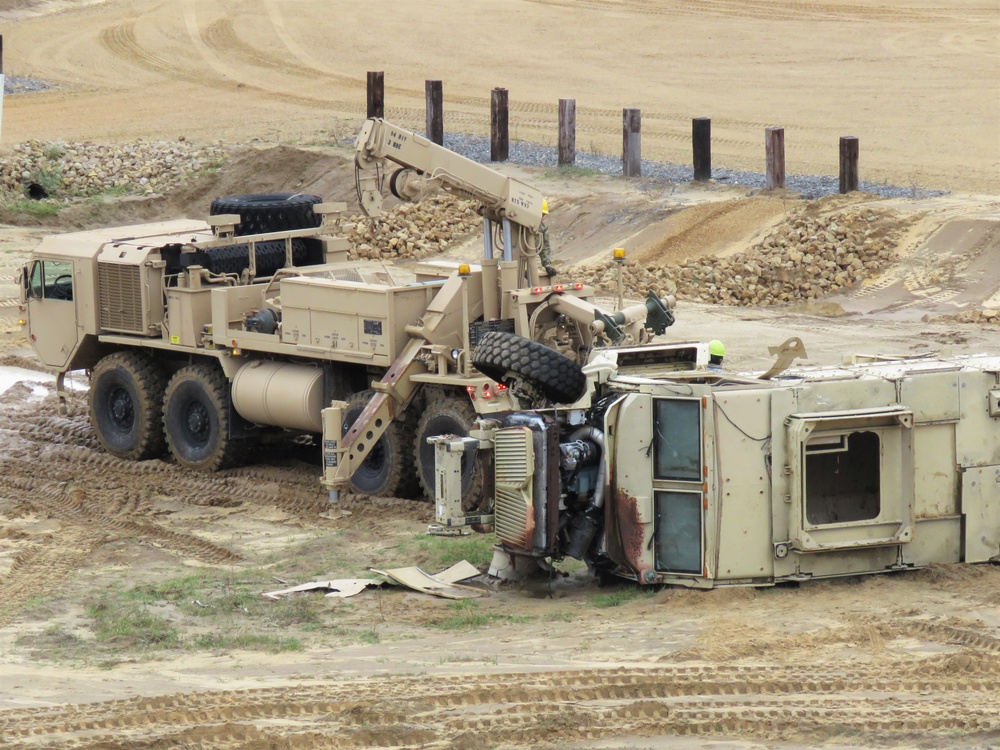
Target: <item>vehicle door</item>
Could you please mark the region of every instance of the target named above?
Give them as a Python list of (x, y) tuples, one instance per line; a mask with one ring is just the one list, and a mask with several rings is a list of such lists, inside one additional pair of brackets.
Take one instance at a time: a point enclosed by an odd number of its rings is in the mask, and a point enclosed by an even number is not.
[(78, 326), (75, 294), (74, 264), (70, 259), (47, 258), (32, 261), (27, 267), (22, 277), (23, 293), (26, 302), (28, 337), (40, 359), (45, 365), (58, 369), (65, 368), (78, 343), (80, 334)]

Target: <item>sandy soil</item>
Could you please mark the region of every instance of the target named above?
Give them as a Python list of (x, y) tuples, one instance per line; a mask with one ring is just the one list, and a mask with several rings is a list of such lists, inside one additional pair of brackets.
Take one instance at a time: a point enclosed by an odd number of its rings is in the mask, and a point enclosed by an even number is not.
[[(422, 534), (434, 511), (421, 501), (351, 497), (329, 509), (309, 449), (274, 446), (245, 466), (211, 476), (184, 472), (168, 461), (126, 463), (102, 453), (90, 431), (82, 390), (61, 415), (50, 385), (11, 367), (38, 370), (17, 323), (15, 272), (43, 232), (201, 214), (215, 194), (293, 189), (351, 201), (354, 177), (342, 150), (272, 147), (279, 141), (348, 143), (363, 109), (365, 69), (386, 69), (390, 118), (420, 124), (424, 78), (444, 78), (450, 126), (485, 132), (490, 86), (509, 85), (517, 137), (552, 141), (557, 96), (578, 96), (582, 146), (617, 147), (620, 106), (643, 106), (647, 154), (686, 161), (689, 117), (709, 113), (715, 118), (717, 164), (758, 166), (764, 125), (786, 125), (790, 170), (834, 172), (838, 134), (861, 135), (865, 176), (992, 194), (883, 202), (861, 194), (806, 205), (820, 213), (866, 202), (892, 208), (910, 219), (897, 264), (849, 294), (796, 308), (735, 308), (682, 304), (669, 339), (725, 338), (735, 368), (764, 368), (769, 345), (800, 335), (814, 363), (838, 363), (844, 353), (967, 353), (1000, 350), (1000, 328), (935, 321), (943, 313), (1000, 304), (1000, 185), (997, 181), (997, 9), (989, 4), (725, 2), (512, 2), (503, 8), (479, 2), (389, 5), (377, 0), (336, 15), (316, 1), (34, 4), (0, 1), (6, 42), (8, 72), (57, 80), (63, 90), (6, 100), (4, 144), (27, 138), (261, 138), (225, 168), (167, 196), (79, 203), (42, 227), (0, 227), (0, 376), (0, 466), (0, 746), (7, 748), (311, 748), (315, 747), (776, 749), (889, 747), (984, 748), (1000, 745), (1000, 568), (944, 565), (916, 573), (779, 588), (640, 592), (626, 586), (601, 589), (578, 567), (554, 582), (513, 588), (477, 582), (489, 594), (470, 607), (394, 589), (373, 589), (343, 603), (313, 594), (273, 607), (259, 593), (303, 581), (367, 575), (368, 567), (419, 564), (433, 570), (460, 556), (485, 566), (489, 539), (430, 540)], [(635, 182), (510, 169), (550, 194), (556, 261), (570, 275), (618, 245), (649, 265), (738, 252), (805, 204), (791, 196), (763, 196), (726, 188), (659, 188)], [(476, 239), (450, 253), (478, 255)]]
[[(489, 539), (428, 541), (421, 535), (433, 511), (423, 502), (352, 497), (328, 509), (311, 454), (273, 448), (244, 467), (209, 476), (188, 473), (165, 461), (129, 463), (102, 454), (88, 426), (84, 392), (73, 397), (69, 415), (60, 415), (50, 388), (23, 374), (0, 398), (0, 745), (15, 748), (66, 746), (93, 748), (529, 747), (714, 748), (986, 747), (1000, 741), (1000, 568), (945, 566), (907, 575), (769, 589), (638, 592), (626, 586), (599, 589), (583, 570), (569, 566), (566, 578), (519, 588), (487, 586), (488, 596), (469, 608), (395, 589), (375, 589), (343, 603), (307, 594), (286, 610), (262, 603), (261, 592), (308, 580), (369, 575), (366, 568), (418, 564), (437, 570), (451, 553), (486, 566)], [(946, 198), (917, 203), (887, 202), (913, 220), (900, 245), (901, 262), (852, 296), (799, 309), (755, 309), (681, 305), (671, 339), (704, 339), (724, 334), (733, 367), (766, 366), (766, 346), (796, 334), (805, 340), (811, 363), (835, 363), (848, 351), (902, 353), (995, 351), (1000, 345), (999, 328), (920, 321), (942, 303), (944, 289), (982, 304), (1000, 291), (995, 262), (1000, 211), (990, 199)], [(805, 205), (802, 201), (750, 196), (730, 190), (677, 189), (667, 200), (614, 180), (589, 178), (551, 185), (556, 260), (568, 268), (622, 243), (650, 263), (669, 263), (692, 255), (730, 253)], [(267, 191), (303, 178), (303, 188), (346, 198), (353, 180), (340, 155), (279, 148), (244, 155), (222, 172), (159, 200), (122, 200), (66, 212), (68, 224), (124, 223), (172, 212), (195, 215), (208, 196), (244, 185)], [(35, 368), (15, 320), (13, 273), (44, 229), (9, 227), (0, 232), (0, 289), (5, 297), (0, 365)], [(101, 630), (102, 611), (129, 612), (137, 601), (176, 636), (172, 641), (123, 618), (112, 635)], [(809, 211), (830, 211), (872, 199), (857, 195), (807, 205)], [(546, 183), (546, 175), (517, 170), (523, 178)], [(863, 319), (844, 308), (865, 308)]]
[(374, 0), (335, 10), (320, 0), (193, 1), (113, 0), (97, 4), (65, 0), (39, 7), (57, 11), (4, 24), (7, 72), (56, 82), (62, 89), (7, 101), (3, 135), (5, 145), (28, 139), (130, 138), (136, 135), (239, 139), (255, 137), (271, 142), (350, 139), (365, 109), (365, 71), (385, 70), (387, 118), (411, 127), (424, 125), (424, 79), (444, 80), (447, 129), (485, 134), (489, 126), (489, 90), (498, 85), (510, 89), (512, 138), (554, 143), (558, 98), (577, 99), (578, 148), (620, 153), (622, 107), (642, 108), (644, 156), (690, 163), (690, 118), (711, 116), (715, 168), (763, 168), (763, 128), (784, 126), (789, 172), (837, 174), (839, 136), (859, 136), (864, 179), (994, 194), (1000, 186), (1000, 76), (1000, 11), (994, 3), (863, 0), (799, 3), (782, 0), (650, 0), (643, 2), (515, 0), (501, 6), (481, 0), (403, 3)]

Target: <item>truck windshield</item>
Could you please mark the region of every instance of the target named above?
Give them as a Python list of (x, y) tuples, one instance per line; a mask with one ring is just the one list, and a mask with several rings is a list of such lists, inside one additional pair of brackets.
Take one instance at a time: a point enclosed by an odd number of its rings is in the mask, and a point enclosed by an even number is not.
[(32, 266), (27, 294), (28, 298), (69, 301), (73, 299), (73, 288), (72, 263), (67, 261), (45, 260), (37, 262)]

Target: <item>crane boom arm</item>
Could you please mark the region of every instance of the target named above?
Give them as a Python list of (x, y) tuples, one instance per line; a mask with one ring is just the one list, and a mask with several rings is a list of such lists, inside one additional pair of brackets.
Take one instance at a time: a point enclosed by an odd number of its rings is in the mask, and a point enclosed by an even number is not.
[(406, 201), (418, 201), (442, 190), (479, 202), (482, 215), (498, 222), (505, 218), (534, 232), (539, 227), (542, 217), (542, 193), (535, 188), (440, 146), (420, 135), (380, 119), (367, 119), (355, 143), (359, 198), (361, 206), (366, 215), (373, 218), (381, 214), (382, 195), (381, 189), (388, 161), (401, 166), (402, 170), (392, 173), (389, 189), (396, 197)]

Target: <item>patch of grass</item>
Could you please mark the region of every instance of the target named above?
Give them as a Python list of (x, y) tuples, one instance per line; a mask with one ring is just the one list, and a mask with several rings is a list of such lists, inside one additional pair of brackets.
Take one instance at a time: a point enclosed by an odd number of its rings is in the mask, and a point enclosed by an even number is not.
[(87, 607), (87, 613), (93, 624), (96, 640), (122, 651), (141, 651), (170, 648), (179, 645), (180, 640), (177, 628), (167, 619), (153, 612), (143, 604), (135, 602), (125, 602), (106, 596)]
[(3, 208), (8, 212), (16, 214), (26, 214), (38, 218), (44, 218), (56, 216), (60, 210), (60, 204), (54, 201), (48, 200), (32, 200), (25, 198), (8, 201), (3, 204)]
[(39, 167), (33, 171), (28, 179), (42, 188), (50, 196), (59, 192), (62, 187), (63, 182), (61, 170), (58, 165)]
[(78, 636), (65, 630), (62, 626), (52, 625), (41, 633), (20, 636), (15, 640), (15, 645), (20, 648), (28, 648), (38, 653), (43, 653), (46, 659), (54, 661), (72, 660), (78, 655), (85, 642)]
[(463, 537), (448, 537), (424, 535), (417, 538), (417, 545), (420, 558), (418, 564), (430, 573), (435, 573), (456, 563), (465, 560), (477, 567), (487, 566), (492, 558), (495, 539), (494, 534), (474, 534)]
[(260, 570), (246, 570), (237, 572), (206, 573), (140, 586), (125, 592), (126, 598), (152, 604), (163, 602), (174, 603), (181, 613), (197, 618), (227, 616), (241, 621), (258, 620), (282, 627), (292, 626), (319, 625), (322, 598), (307, 594), (290, 596), (274, 601), (263, 599), (261, 592), (273, 583), (269, 572)]
[(562, 165), (553, 169), (549, 169), (543, 172), (543, 177), (548, 179), (592, 177), (603, 174), (595, 169), (574, 165)]
[(221, 633), (203, 634), (195, 637), (190, 643), (191, 647), (198, 649), (215, 650), (230, 650), (234, 649), (256, 651), (265, 651), (271, 653), (296, 652), (304, 650), (304, 646), (299, 639), (295, 638), (241, 631), (234, 633)]
[(623, 588), (607, 594), (598, 594), (587, 597), (588, 604), (596, 608), (606, 608), (617, 607), (643, 596), (648, 596), (655, 593), (655, 589), (649, 588), (644, 588), (635, 587), (631, 588)]
[(373, 645), (381, 642), (381, 636), (373, 629), (371, 630), (365, 630), (360, 633), (359, 637), (362, 643)]
[(571, 622), (575, 620), (577, 616), (573, 613), (567, 612), (551, 612), (546, 615), (544, 619), (551, 621), (564, 622)]
[(433, 626), (445, 630), (453, 630), (474, 629), (482, 627), (492, 623), (524, 623), (535, 619), (527, 616), (516, 616), (479, 612), (479, 603), (473, 599), (449, 601), (449, 608), (459, 614), (433, 622)]
[(45, 148), (44, 153), (45, 158), (51, 161), (55, 161), (63, 157), (65, 153), (65, 145), (57, 142), (48, 144)]
[(97, 203), (107, 200), (135, 194), (137, 193), (136, 186), (127, 184), (125, 185), (113, 186), (91, 195), (91, 200)]

